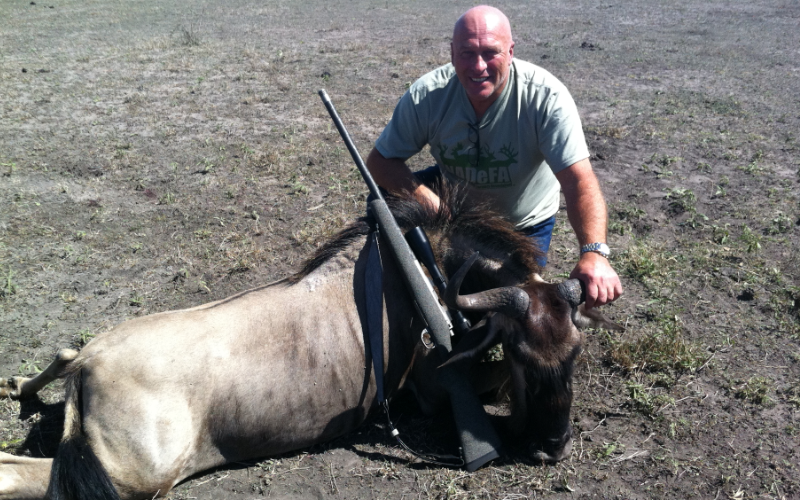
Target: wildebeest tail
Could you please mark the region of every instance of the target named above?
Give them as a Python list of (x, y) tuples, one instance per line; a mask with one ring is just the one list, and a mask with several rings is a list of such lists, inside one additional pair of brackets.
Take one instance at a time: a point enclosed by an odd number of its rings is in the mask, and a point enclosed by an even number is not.
[(119, 500), (120, 498), (110, 478), (90, 446), (82, 430), (81, 399), (81, 381), (82, 373), (79, 368), (67, 378), (66, 389), (65, 420), (64, 434), (53, 462), (46, 498), (50, 500)]

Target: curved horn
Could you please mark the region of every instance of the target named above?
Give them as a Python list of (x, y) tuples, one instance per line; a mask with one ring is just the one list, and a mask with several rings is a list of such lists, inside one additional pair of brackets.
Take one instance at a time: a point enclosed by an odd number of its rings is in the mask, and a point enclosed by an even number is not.
[(527, 311), (530, 304), (530, 299), (527, 293), (519, 287), (503, 287), (463, 296), (458, 294), (461, 285), (468, 271), (481, 254), (475, 252), (461, 267), (455, 274), (446, 288), (444, 299), (447, 305), (455, 309), (483, 312), (497, 312), (513, 318), (522, 317)]
[(586, 295), (584, 283), (578, 279), (569, 279), (557, 285), (557, 292), (560, 297), (564, 299), (574, 308), (585, 302), (585, 297)]

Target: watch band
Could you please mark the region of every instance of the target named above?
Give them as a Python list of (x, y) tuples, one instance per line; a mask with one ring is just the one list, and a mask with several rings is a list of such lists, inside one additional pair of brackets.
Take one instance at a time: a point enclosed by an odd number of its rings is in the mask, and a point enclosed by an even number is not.
[(596, 242), (581, 246), (580, 252), (581, 255), (588, 252), (593, 252), (597, 253), (606, 258), (608, 258), (610, 254), (610, 249), (607, 244), (603, 243)]

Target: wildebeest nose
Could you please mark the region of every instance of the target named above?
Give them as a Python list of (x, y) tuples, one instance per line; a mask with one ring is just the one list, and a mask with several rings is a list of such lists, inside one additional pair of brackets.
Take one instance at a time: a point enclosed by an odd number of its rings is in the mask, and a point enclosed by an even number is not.
[(569, 427), (566, 432), (559, 438), (546, 438), (541, 440), (537, 443), (532, 444), (530, 450), (531, 456), (534, 461), (540, 461), (546, 463), (555, 463), (569, 456), (572, 448), (572, 431)]

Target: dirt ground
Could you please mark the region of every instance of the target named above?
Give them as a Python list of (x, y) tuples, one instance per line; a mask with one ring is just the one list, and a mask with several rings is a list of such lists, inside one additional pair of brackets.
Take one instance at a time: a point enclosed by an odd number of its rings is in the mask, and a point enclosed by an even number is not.
[[(511, 18), (517, 57), (546, 67), (569, 87), (581, 111), (594, 165), (606, 193), (611, 215), (609, 242), (627, 294), (605, 312), (628, 327), (624, 334), (589, 333), (575, 376), (575, 446), (571, 458), (555, 466), (538, 466), (513, 455), (474, 473), (409, 463), (374, 418), (354, 434), (286, 456), (239, 464), (191, 479), (170, 492), (169, 499), (340, 498), (800, 498), (800, 145), (800, 3), (793, 1), (561, 1), (497, 3)], [(289, 275), (315, 247), (363, 211), (366, 190), (315, 92), (325, 87), (365, 156), (410, 81), (448, 61), (451, 24), (472, 2), (401, 1), (293, 2), (5, 0), (0, 5), (0, 370), (5, 376), (42, 369), (59, 347), (80, 345), (125, 318), (207, 302)], [(59, 435), (61, 389), (53, 386), (34, 402), (0, 401), (0, 450), (36, 456), (53, 454)], [(410, 442), (446, 451), (453, 445), (449, 422), (425, 419), (409, 404), (397, 403), (398, 423)], [(563, 278), (577, 258), (576, 244), (562, 209), (545, 278)], [(423, 154), (412, 165), (429, 165)]]

